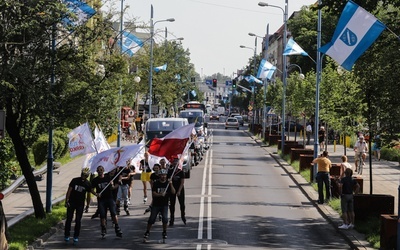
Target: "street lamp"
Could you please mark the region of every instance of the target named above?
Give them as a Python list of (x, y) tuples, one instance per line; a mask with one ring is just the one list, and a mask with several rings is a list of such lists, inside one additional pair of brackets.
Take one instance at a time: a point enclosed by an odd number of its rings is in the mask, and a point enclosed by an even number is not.
[(305, 77), (303, 73), (302, 74), (302, 70), (300, 66), (296, 64), (290, 64), (287, 66), (289, 70), (291, 67), (296, 67), (298, 68), (300, 73), (299, 74), (300, 79), (302, 79), (302, 81)]
[(153, 70), (153, 48), (154, 38), (153, 40), (154, 32), (154, 27), (156, 23), (163, 22), (173, 22), (176, 20), (173, 18), (171, 18), (157, 21), (153, 23), (153, 5), (151, 5), (151, 11), (150, 30), (150, 62), (149, 81), (149, 118), (151, 118), (152, 102), (152, 90)]
[[(250, 49), (254, 51), (253, 65), (254, 67), (254, 76), (255, 78), (257, 73), (256, 64), (256, 58), (257, 40), (257, 36), (255, 40), (255, 45), (254, 50), (253, 48), (242, 45), (240, 45), (240, 48), (243, 48)], [(253, 87), (251, 104), (252, 108), (254, 107), (255, 99), (255, 81), (253, 81)], [(253, 113), (252, 124), (252, 125), (251, 129), (254, 130), (255, 116)]]
[[(265, 79), (263, 85), (264, 83), (263, 92), (263, 107), (262, 132), (262, 137), (265, 141), (266, 123), (266, 101), (267, 85), (268, 79)], [(264, 41), (264, 45), (269, 42), (265, 37), (259, 36), (253, 33), (248, 33), (249, 36), (255, 36), (257, 40), (257, 38), (262, 38)], [(267, 60), (268, 60), (267, 52), (266, 49), (265, 50), (264, 58)], [(268, 30), (268, 25), (267, 28), (267, 36), (269, 31)], [(263, 49), (269, 47), (267, 46), (263, 48)]]
[[(281, 149), (283, 153), (285, 141), (285, 109), (286, 95), (286, 91), (287, 81), (286, 83), (287, 77), (287, 59), (285, 55), (281, 55), (283, 56), (283, 87), (282, 108), (282, 124)], [(264, 7), (272, 7), (281, 9), (283, 13), (284, 19), (283, 18), (284, 26), (283, 44), (282, 49), (287, 43), (287, 25), (288, 5), (288, 0), (285, 0), (285, 9), (281, 8), (280, 6), (272, 5), (267, 3), (261, 2), (258, 3), (259, 6)]]

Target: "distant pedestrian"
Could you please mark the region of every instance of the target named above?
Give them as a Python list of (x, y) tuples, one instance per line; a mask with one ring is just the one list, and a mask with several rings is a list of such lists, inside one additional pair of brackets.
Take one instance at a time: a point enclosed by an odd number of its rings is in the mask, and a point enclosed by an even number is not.
[(323, 150), (324, 152), (325, 146), (325, 142), (326, 132), (324, 126), (321, 126), (318, 132), (318, 140), (321, 153)]
[(144, 235), (144, 242), (148, 239), (152, 225), (154, 224), (157, 216), (160, 212), (162, 215), (162, 223), (163, 231), (162, 235), (163, 239), (167, 238), (168, 214), (168, 209), (169, 199), (171, 195), (175, 194), (175, 190), (171, 180), (167, 180), (167, 170), (161, 169), (159, 172), (160, 179), (153, 184), (152, 191), (152, 203), (151, 212)]
[(312, 133), (312, 127), (310, 123), (307, 123), (306, 129), (307, 143), (305, 144), (310, 145), (310, 141)]
[(89, 169), (83, 169), (80, 177), (73, 178), (69, 184), (68, 189), (66, 195), (65, 205), (67, 209), (67, 217), (65, 223), (64, 234), (64, 238), (67, 243), (70, 239), (70, 235), (71, 225), (75, 212), (75, 224), (73, 237), (73, 241), (76, 243), (78, 240), (80, 233), (81, 225), (81, 221), (84, 209), (84, 206), (86, 198), (86, 194), (91, 191), (91, 185), (87, 178), (89, 175)]
[(318, 192), (319, 196), (318, 200), (318, 204), (322, 204), (325, 202), (324, 197), (323, 189), (323, 185), (325, 185), (326, 197), (327, 202), (329, 200), (331, 196), (330, 179), (330, 174), (329, 174), (331, 166), (332, 166), (331, 162), (328, 158), (328, 152), (324, 151), (320, 156), (313, 160), (312, 164), (313, 163), (318, 165), (318, 171), (316, 177), (317, 184), (318, 188)]
[(376, 160), (380, 161), (380, 157), (381, 145), (382, 144), (381, 141), (380, 135), (376, 135), (374, 139), (374, 142), (372, 148), (373, 153), (375, 160)]
[(122, 232), (118, 224), (118, 218), (116, 214), (116, 209), (115, 196), (112, 191), (118, 189), (118, 184), (115, 184), (110, 176), (104, 174), (104, 166), (98, 166), (97, 169), (98, 176), (92, 180), (92, 193), (98, 197), (98, 207), (100, 215), (101, 223), (101, 234), (104, 238), (107, 232), (106, 225), (106, 214), (109, 209), (111, 216), (114, 225), (115, 232), (118, 237), (122, 237)]
[(354, 227), (354, 220), (355, 216), (354, 211), (354, 204), (353, 191), (356, 195), (359, 192), (360, 186), (356, 180), (352, 178), (353, 171), (349, 168), (348, 167), (345, 171), (345, 177), (344, 177), (340, 180), (341, 198), (341, 208), (342, 212), (343, 224), (338, 228), (341, 229), (350, 229)]
[(368, 150), (368, 146), (365, 140), (363, 135), (360, 135), (357, 142), (356, 142), (354, 146), (355, 156), (355, 172), (357, 172), (359, 167), (358, 165), (358, 161), (360, 160), (360, 156), (361, 157), (363, 164), (364, 165), (365, 165), (365, 161)]
[(132, 164), (130, 164), (129, 167), (131, 171), (130, 179), (129, 183), (128, 196), (128, 205), (132, 204), (130, 203), (131, 199), (133, 186), (134, 182), (134, 175), (136, 175), (136, 169), (134, 165)]
[(152, 173), (152, 169), (150, 168), (149, 161), (149, 156), (148, 152), (145, 152), (144, 155), (144, 159), (141, 160), (139, 169), (142, 171), (141, 175), (141, 179), (143, 186), (143, 203), (146, 203), (148, 198), (147, 193), (147, 183), (150, 183), (150, 177)]

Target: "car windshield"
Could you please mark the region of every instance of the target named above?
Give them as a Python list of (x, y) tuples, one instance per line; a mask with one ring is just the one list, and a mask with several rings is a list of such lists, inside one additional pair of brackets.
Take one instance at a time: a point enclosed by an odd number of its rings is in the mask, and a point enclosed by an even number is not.
[(237, 122), (237, 119), (235, 118), (229, 118), (228, 117), (227, 122)]
[(155, 122), (149, 122), (147, 129), (147, 131), (172, 131), (176, 129), (185, 125), (182, 121), (159, 121)]

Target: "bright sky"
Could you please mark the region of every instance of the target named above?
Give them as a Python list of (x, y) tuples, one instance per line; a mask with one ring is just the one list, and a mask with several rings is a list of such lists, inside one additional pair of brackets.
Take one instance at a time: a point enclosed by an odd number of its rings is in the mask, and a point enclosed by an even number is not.
[[(254, 56), (255, 38), (248, 35), (249, 31), (259, 36), (265, 36), (267, 24), (269, 23), (269, 33), (275, 33), (283, 23), (283, 12), (280, 8), (258, 6), (259, 0), (154, 0), (150, 1), (144, 0), (124, 0), (124, 6), (129, 8), (125, 16), (124, 21), (135, 19), (149, 24), (151, 3), (154, 9), (154, 15), (153, 22), (170, 18), (174, 18), (176, 22), (158, 22), (155, 26), (155, 30), (164, 31), (166, 26), (168, 31), (168, 39), (183, 37), (182, 45), (185, 49), (189, 49), (191, 61), (195, 66), (196, 72), (203, 76), (209, 76), (218, 72), (231, 77), (236, 70), (244, 68), (248, 63), (249, 58)], [(289, 6), (288, 17), (303, 6), (313, 4), (317, 0), (289, 0)], [(260, 0), (285, 9), (285, 0)], [(257, 38), (257, 55), (261, 50), (261, 39)], [(121, 1), (113, 1), (115, 6), (120, 9)], [(241, 44), (252, 49), (240, 48)], [(160, 32), (163, 37), (166, 32)]]

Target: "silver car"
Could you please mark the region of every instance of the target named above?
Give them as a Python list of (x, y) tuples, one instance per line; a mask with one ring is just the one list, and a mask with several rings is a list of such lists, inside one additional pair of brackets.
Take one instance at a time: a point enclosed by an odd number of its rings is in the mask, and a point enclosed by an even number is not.
[(225, 125), (225, 129), (232, 128), (237, 128), (235, 129), (239, 130), (239, 123), (237, 118), (232, 117), (228, 117), (226, 120)]

